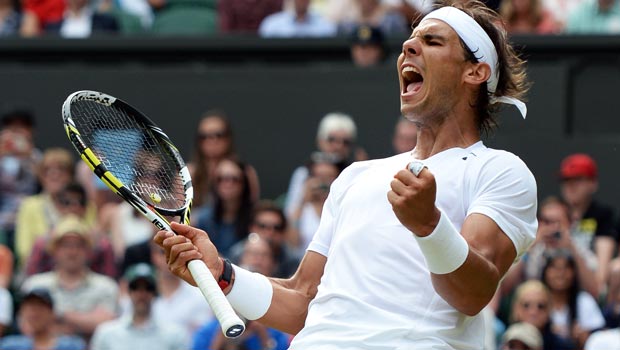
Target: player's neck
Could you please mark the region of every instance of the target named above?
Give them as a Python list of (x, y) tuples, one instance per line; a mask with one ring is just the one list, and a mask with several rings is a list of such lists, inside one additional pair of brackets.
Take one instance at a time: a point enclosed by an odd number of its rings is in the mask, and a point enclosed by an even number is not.
[(480, 134), (474, 122), (472, 122), (473, 117), (465, 117), (448, 116), (440, 120), (435, 118), (432, 122), (418, 124), (417, 144), (413, 152), (413, 156), (418, 159), (426, 159), (445, 150), (453, 148), (467, 148), (480, 140)]

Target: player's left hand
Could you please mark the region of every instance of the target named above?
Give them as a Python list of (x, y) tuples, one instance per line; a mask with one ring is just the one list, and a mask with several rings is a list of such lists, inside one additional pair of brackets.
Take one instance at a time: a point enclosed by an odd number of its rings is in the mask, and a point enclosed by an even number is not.
[(426, 236), (432, 232), (439, 221), (441, 213), (435, 206), (436, 194), (436, 184), (434, 176), (427, 168), (423, 168), (421, 172), (417, 176), (407, 169), (403, 169), (394, 175), (394, 179), (390, 183), (391, 189), (387, 195), (390, 203), (395, 214), (399, 220), (405, 227), (418, 236)]

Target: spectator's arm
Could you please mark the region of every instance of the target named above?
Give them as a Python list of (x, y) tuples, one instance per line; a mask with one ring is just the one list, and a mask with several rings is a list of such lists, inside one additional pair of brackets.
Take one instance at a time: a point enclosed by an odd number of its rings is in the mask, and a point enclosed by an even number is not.
[(62, 314), (59, 320), (61, 322), (78, 332), (92, 334), (98, 325), (106, 321), (114, 319), (116, 315), (105, 307), (98, 307), (91, 311), (87, 312), (68, 311)]
[(595, 237), (594, 246), (598, 264), (598, 268), (596, 272), (596, 279), (600, 287), (604, 286), (607, 280), (607, 277), (609, 273), (609, 264), (612, 259), (616, 244), (614, 238), (609, 236), (600, 236), (596, 238)]

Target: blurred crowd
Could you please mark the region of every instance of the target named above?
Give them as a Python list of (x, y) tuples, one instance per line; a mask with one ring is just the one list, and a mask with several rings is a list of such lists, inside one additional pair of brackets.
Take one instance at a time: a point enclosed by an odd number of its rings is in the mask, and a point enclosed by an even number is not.
[[(430, 11), (434, 5), (432, 0), (89, 0), (0, 0), (0, 37), (18, 36), (22, 37), (59, 36), (65, 38), (82, 38), (105, 35), (214, 35), (243, 34), (271, 38), (283, 38), (352, 36), (361, 25), (371, 27), (381, 32), (383, 36), (405, 36), (409, 34), (411, 25), (416, 19)], [(620, 0), (485, 0), (486, 4), (501, 14), (507, 32), (517, 34), (544, 34), (581, 33), (614, 34), (620, 32)]]
[[(157, 228), (104, 186), (85, 164), (76, 158), (73, 150), (56, 147), (39, 150), (34, 137), (36, 117), (26, 110), (11, 110), (0, 116), (0, 349), (245, 349), (286, 349), (292, 336), (250, 321), (245, 335), (235, 340), (226, 339), (200, 291), (169, 272), (163, 252), (151, 240)], [(537, 240), (505, 276), (492, 302), (483, 310), (488, 328), (487, 349), (620, 349), (620, 292), (619, 223), (616, 208), (596, 200), (599, 164), (589, 155), (577, 152), (557, 161), (560, 194), (539, 200)], [(195, 193), (191, 223), (207, 232), (221, 254), (236, 264), (268, 276), (290, 277), (295, 271), (317, 227), (331, 184), (347, 165), (368, 159), (365, 149), (356, 142), (358, 130), (353, 117), (340, 112), (327, 113), (316, 126), (316, 150), (300, 161), (277, 198), (263, 198), (260, 189), (261, 179), (257, 171), (235, 151), (234, 129), (223, 110), (206, 110), (197, 124), (192, 154), (187, 157)], [(402, 117), (395, 122), (392, 140), (393, 155), (411, 151), (416, 145), (417, 126)]]

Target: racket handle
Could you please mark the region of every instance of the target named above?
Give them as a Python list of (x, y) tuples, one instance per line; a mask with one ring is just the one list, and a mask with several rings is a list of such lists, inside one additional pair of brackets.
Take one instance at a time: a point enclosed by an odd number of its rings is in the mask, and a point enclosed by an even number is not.
[(220, 324), (224, 335), (228, 338), (235, 338), (241, 335), (245, 329), (245, 324), (237, 315), (217, 284), (210, 271), (202, 260), (193, 260), (188, 263), (188, 267), (196, 283), (209, 304)]

